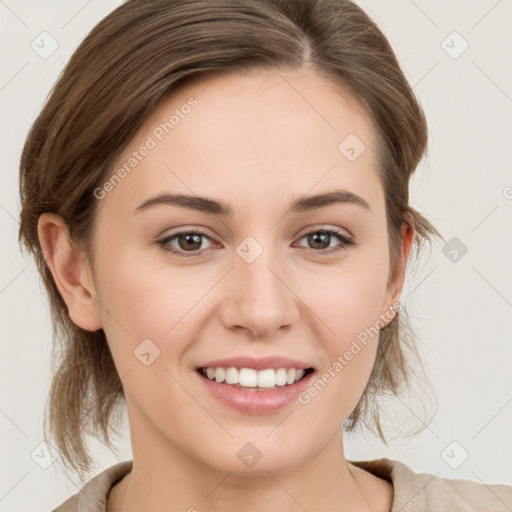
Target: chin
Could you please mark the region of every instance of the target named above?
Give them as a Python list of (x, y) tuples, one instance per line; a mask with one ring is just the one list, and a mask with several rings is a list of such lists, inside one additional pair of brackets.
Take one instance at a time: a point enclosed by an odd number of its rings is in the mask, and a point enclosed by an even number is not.
[(239, 443), (235, 442), (233, 448), (221, 453), (215, 459), (211, 459), (206, 463), (217, 470), (234, 475), (243, 476), (263, 476), (268, 477), (268, 473), (276, 474), (289, 472), (301, 464), (301, 454), (297, 452), (296, 444), (287, 448), (282, 446), (273, 448), (268, 446), (263, 446), (264, 442), (255, 442), (248, 441)]

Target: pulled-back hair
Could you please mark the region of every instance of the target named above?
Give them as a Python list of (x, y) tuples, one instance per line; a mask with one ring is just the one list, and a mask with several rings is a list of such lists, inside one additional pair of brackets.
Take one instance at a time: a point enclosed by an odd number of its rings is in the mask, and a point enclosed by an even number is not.
[[(98, 202), (93, 192), (106, 181), (118, 157), (165, 95), (193, 78), (215, 73), (262, 68), (273, 70), (298, 69), (307, 65), (358, 100), (372, 120), (378, 135), (378, 173), (384, 188), (391, 274), (397, 269), (402, 244), (401, 229), (404, 223), (415, 227), (414, 246), (417, 260), (424, 245), (435, 237), (443, 238), (433, 225), (409, 204), (409, 181), (427, 147), (427, 126), (424, 114), (387, 40), (370, 17), (353, 2), (343, 0), (128, 0), (102, 20), (78, 46), (53, 88), (25, 141), (20, 162), (21, 217), (18, 240), (32, 253), (49, 296), (54, 332), (52, 357), (53, 375), (45, 416), (45, 438), (57, 446), (64, 463), (82, 476), (92, 469), (85, 436), (96, 436), (111, 446), (110, 432), (116, 428), (115, 412), (124, 405), (124, 391), (103, 330), (87, 331), (73, 324), (47, 264), (38, 237), (37, 222), (43, 212), (57, 213), (67, 222), (72, 243), (90, 256)], [(381, 329), (375, 364), (361, 399), (343, 426), (349, 432), (363, 425), (376, 432), (385, 443), (377, 400), (380, 395), (398, 395), (411, 386), (412, 358), (419, 354), (403, 306), (390, 324)]]

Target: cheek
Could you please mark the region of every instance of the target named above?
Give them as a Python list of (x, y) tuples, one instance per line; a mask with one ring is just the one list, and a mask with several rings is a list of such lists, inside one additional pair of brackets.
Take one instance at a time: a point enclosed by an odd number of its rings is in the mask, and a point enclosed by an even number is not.
[(324, 339), (326, 333), (330, 333), (329, 339), (333, 340), (333, 347), (337, 347), (341, 350), (348, 343), (366, 329), (375, 325), (382, 310), (385, 299), (387, 279), (387, 266), (385, 257), (380, 261), (375, 259), (365, 258), (362, 254), (350, 259), (336, 267), (326, 268), (315, 275), (314, 280), (310, 275), (307, 279), (308, 286), (303, 291), (304, 296), (308, 298), (306, 302), (311, 309), (324, 325)]
[[(197, 318), (207, 314), (204, 310), (207, 301), (200, 301), (211, 286), (210, 279), (201, 277), (191, 266), (185, 271), (179, 271), (149, 257), (145, 259), (139, 254), (126, 250), (103, 272), (102, 289), (103, 300), (109, 312), (103, 312), (104, 328), (117, 371), (123, 383), (127, 403), (131, 410), (139, 409), (144, 410), (148, 417), (156, 414), (157, 423), (172, 425), (175, 420), (175, 410), (187, 410), (190, 406), (190, 397), (174, 379), (181, 380), (186, 373), (179, 373), (184, 357), (197, 332)], [(185, 426), (181, 435), (187, 435)]]
[(148, 252), (146, 256), (141, 252), (126, 248), (117, 252), (117, 256), (104, 259), (99, 266), (98, 277), (102, 318), (105, 332), (110, 343), (114, 359), (124, 366), (131, 364), (134, 356), (133, 352), (143, 340), (150, 339), (159, 349), (162, 355), (172, 347), (173, 359), (179, 356), (186, 342), (186, 333), (192, 329), (191, 323), (198, 314), (201, 299), (213, 284), (212, 279), (207, 270), (199, 271), (193, 265), (179, 269), (167, 265), (164, 258), (155, 258)]
[(324, 397), (338, 404), (344, 404), (342, 410), (347, 414), (356, 404), (366, 385), (374, 363), (379, 338), (380, 316), (385, 298), (385, 291), (387, 275), (386, 259), (379, 260), (361, 257), (349, 264), (348, 259), (346, 264), (335, 270), (331, 268), (328, 274), (317, 276), (315, 280), (310, 280), (311, 285), (305, 293), (310, 299), (305, 301), (317, 317), (315, 335), (322, 343), (327, 353), (328, 359), (318, 378), (324, 382), (329, 390)]

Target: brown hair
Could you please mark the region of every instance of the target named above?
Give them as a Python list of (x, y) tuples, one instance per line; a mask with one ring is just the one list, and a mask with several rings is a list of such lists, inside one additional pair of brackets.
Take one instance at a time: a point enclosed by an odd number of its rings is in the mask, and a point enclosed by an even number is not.
[[(78, 327), (70, 319), (66, 305), (53, 280), (38, 239), (37, 222), (42, 212), (53, 212), (65, 218), (72, 243), (89, 257), (97, 204), (93, 191), (104, 182), (117, 158), (165, 95), (190, 79), (210, 73), (259, 68), (275, 69), (297, 69), (306, 64), (341, 88), (352, 93), (367, 110), (379, 134), (379, 172), (385, 193), (391, 272), (396, 269), (401, 246), (400, 230), (404, 223), (415, 227), (414, 243), (417, 259), (425, 242), (434, 236), (442, 238), (434, 226), (409, 205), (409, 180), (427, 147), (427, 127), (424, 114), (403, 74), (388, 41), (368, 15), (355, 4), (346, 0), (128, 0), (102, 20), (76, 49), (29, 132), (21, 155), (20, 172), (21, 221), (18, 238), (34, 256), (49, 296), (54, 332), (52, 363), (54, 373), (45, 416), (45, 439), (54, 439), (66, 465), (80, 474), (90, 471), (91, 459), (84, 443), (87, 435), (99, 437), (112, 448), (109, 432), (118, 424), (111, 417), (124, 402), (124, 391), (102, 329), (92, 332)], [(377, 432), (384, 442), (376, 397), (389, 393), (397, 396), (409, 384), (411, 356), (418, 355), (412, 331), (398, 312), (392, 322), (381, 330), (376, 361), (365, 391), (343, 427), (350, 432), (363, 423)], [(50, 425), (51, 438), (47, 432), (47, 418)]]

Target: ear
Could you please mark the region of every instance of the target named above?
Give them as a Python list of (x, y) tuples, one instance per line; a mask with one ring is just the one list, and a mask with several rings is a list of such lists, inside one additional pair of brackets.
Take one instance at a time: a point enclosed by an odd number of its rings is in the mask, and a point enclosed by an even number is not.
[(407, 220), (409, 222), (402, 224), (401, 233), (402, 243), (399, 258), (398, 266), (395, 273), (395, 276), (391, 278), (387, 286), (386, 303), (387, 311), (395, 304), (399, 303), (404, 284), (406, 269), (415, 232), (413, 220), (409, 215)]
[(102, 327), (90, 266), (84, 254), (76, 250), (70, 239), (68, 226), (61, 216), (51, 213), (43, 213), (38, 220), (38, 236), (46, 262), (52, 274), (57, 287), (68, 308), (70, 319), (78, 326), (89, 331), (96, 331)]

